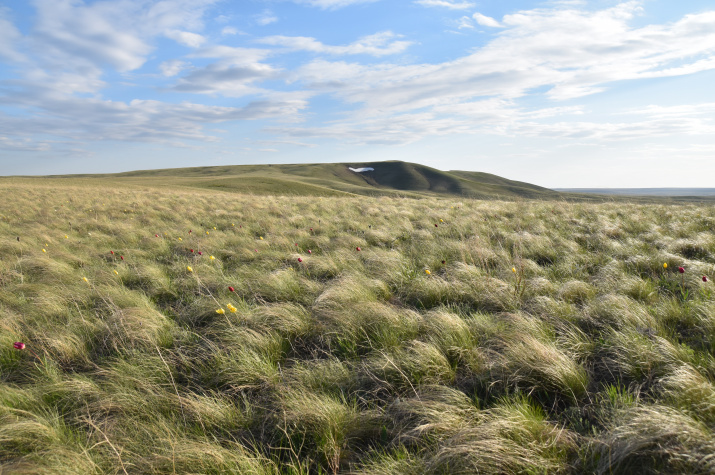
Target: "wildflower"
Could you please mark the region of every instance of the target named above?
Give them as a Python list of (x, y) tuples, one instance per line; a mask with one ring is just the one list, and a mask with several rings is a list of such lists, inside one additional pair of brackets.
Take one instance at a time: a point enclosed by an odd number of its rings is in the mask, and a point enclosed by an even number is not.
[(213, 229), (216, 230), (217, 229), (214, 225)]
[(255, 252), (258, 252), (258, 249), (254, 249)]
[(114, 275), (118, 275), (118, 271), (116, 270), (112, 271), (116, 274)]
[(209, 231), (206, 231), (206, 235), (209, 235)]
[(666, 269), (667, 269), (668, 266), (667, 263), (663, 263), (663, 268)]
[(209, 255), (209, 259), (213, 261), (214, 259), (215, 261), (215, 257), (211, 255), (210, 257)]
[(431, 274), (430, 270), (426, 269), (425, 272), (427, 275), (431, 275)]
[(515, 267), (512, 267), (512, 272), (515, 273), (517, 272)]
[(110, 251), (110, 254), (113, 255), (115, 254), (114, 251)]
[(178, 239), (179, 241), (183, 241), (183, 240), (180, 236)]
[(193, 270), (191, 266), (187, 266), (187, 271), (189, 272), (193, 272)]
[(198, 251), (198, 254), (201, 255), (202, 255), (202, 251)]
[(258, 238), (261, 240), (265, 239), (261, 236)]
[(298, 243), (295, 243), (296, 248), (298, 245)]
[(83, 277), (83, 281), (88, 283), (88, 279), (85, 277)]
[(228, 302), (227, 307), (231, 313), (235, 313), (237, 312), (237, 308), (230, 303), (229, 304)]
[(190, 249), (190, 252), (193, 253), (194, 253), (194, 249)]
[(224, 315), (225, 313), (224, 309), (222, 308), (220, 308), (216, 310), (216, 312), (217, 314)]
[(228, 289), (230, 292), (234, 292), (235, 291), (234, 287), (230, 286), (229, 285)]
[(158, 238), (160, 236), (158, 234), (154, 234), (156, 235), (154, 236)]
[(168, 236), (168, 233), (166, 232), (164, 232), (164, 236)]
[(708, 280), (707, 276), (702, 276), (702, 281), (704, 282), (708, 282)]
[(310, 229), (311, 233), (313, 230), (312, 226)]
[(312, 251), (310, 250), (306, 251), (309, 253), (307, 254), (312, 254)]
[(360, 247), (356, 247), (356, 251), (361, 251), (361, 248)]
[(191, 228), (189, 231), (189, 234), (193, 233), (192, 232)]
[(14, 342), (13, 345), (14, 348), (20, 350), (24, 349), (25, 348), (25, 344), (22, 342)]
[(234, 223), (231, 224), (233, 228), (234, 226), (235, 228), (235, 224)]
[(120, 259), (123, 260), (124, 260), (124, 259), (123, 255), (120, 255)]
[(48, 252), (46, 250), (46, 249), (43, 248), (42, 251), (44, 253)]
[(436, 222), (434, 226), (437, 227), (438, 227), (438, 225)]
[(299, 257), (298, 260), (299, 263), (302, 263), (303, 262), (302, 258)]
[(65, 235), (64, 238), (67, 239), (68, 239), (68, 235)]
[(443, 260), (441, 262), (443, 265), (447, 263), (445, 262), (447, 261)]
[(678, 270), (679, 273), (683, 274), (685, 271), (686, 270), (682, 267), (679, 267)]

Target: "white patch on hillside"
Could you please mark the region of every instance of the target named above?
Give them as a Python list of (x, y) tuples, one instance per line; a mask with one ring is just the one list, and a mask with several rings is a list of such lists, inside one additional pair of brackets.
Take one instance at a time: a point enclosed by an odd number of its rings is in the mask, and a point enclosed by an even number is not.
[(370, 171), (374, 171), (374, 168), (369, 167), (365, 167), (357, 168), (347, 167), (352, 171), (358, 173), (366, 172)]

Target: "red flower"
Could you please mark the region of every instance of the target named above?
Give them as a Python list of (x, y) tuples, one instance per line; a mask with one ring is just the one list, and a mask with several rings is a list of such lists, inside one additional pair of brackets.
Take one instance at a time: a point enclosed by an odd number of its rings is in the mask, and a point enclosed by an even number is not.
[(313, 230), (312, 226), (310, 229), (311, 233)]
[(189, 234), (193, 233), (192, 232), (192, 230), (189, 230)]
[(299, 264), (300, 263), (303, 261), (302, 258), (299, 257), (298, 260)]
[(22, 342), (14, 342), (13, 347), (16, 349), (21, 350), (25, 348), (25, 344)]
[(258, 249), (254, 249), (255, 252), (258, 252)]
[(361, 251), (361, 248), (360, 247), (356, 247), (356, 251)]
[(679, 267), (678, 269), (679, 273), (683, 274), (685, 271), (686, 270), (682, 267)]
[(312, 254), (312, 251), (310, 250), (306, 251), (310, 254)]
[(444, 260), (441, 261), (442, 264), (446, 264), (446, 261)]
[(202, 255), (202, 251), (198, 251), (198, 254), (201, 255)]
[(295, 243), (296, 248), (298, 245), (298, 243)]
[(124, 260), (124, 257), (122, 256), (119, 257), (121, 258), (119, 259)]
[(114, 255), (114, 251), (110, 251), (111, 254)]
[(703, 276), (702, 279), (703, 282), (708, 282), (708, 280), (707, 276)]
[(157, 234), (155, 234), (155, 237), (159, 237), (159, 235)]
[(194, 249), (190, 249), (190, 252), (193, 253), (194, 253)]
[(228, 288), (230, 292), (234, 292), (236, 290), (231, 286), (228, 287)]
[(434, 226), (437, 227), (438, 227), (438, 224), (435, 223)]

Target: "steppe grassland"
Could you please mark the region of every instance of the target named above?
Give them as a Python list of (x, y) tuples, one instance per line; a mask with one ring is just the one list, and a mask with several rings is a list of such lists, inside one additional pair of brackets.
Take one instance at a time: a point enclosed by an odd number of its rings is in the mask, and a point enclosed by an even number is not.
[(715, 468), (715, 311), (711, 278), (715, 269), (715, 210), (712, 206), (473, 201), (446, 199), (272, 197), (120, 187), (44, 185), (42, 180), (3, 184), (0, 236), (0, 473), (351, 473), (374, 474), (714, 472)]

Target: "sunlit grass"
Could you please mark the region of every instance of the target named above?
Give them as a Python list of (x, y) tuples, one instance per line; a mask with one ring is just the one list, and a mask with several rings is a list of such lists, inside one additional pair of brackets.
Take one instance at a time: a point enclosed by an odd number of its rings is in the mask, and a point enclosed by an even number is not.
[(715, 208), (695, 205), (589, 204), (355, 197), (275, 197), (121, 187), (64, 186), (41, 182), (6, 184), (0, 218), (0, 471), (27, 473), (404, 473), (712, 473), (715, 421), (715, 308), (711, 278), (715, 272)]

